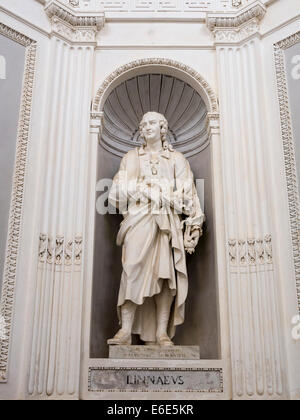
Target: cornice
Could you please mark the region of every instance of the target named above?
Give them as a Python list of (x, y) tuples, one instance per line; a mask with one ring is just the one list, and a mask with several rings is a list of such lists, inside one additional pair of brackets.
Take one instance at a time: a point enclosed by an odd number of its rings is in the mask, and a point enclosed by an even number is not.
[(94, 43), (98, 32), (103, 28), (105, 20), (104, 12), (81, 12), (62, 4), (57, 0), (52, 0), (45, 6), (45, 11), (52, 24), (52, 33), (53, 33), (71, 42), (80, 43)]
[(207, 25), (210, 30), (213, 31), (217, 28), (238, 28), (252, 19), (256, 17), (259, 21), (262, 20), (265, 15), (267, 8), (259, 1), (255, 2), (245, 8), (237, 11), (224, 13), (207, 13)]
[(221, 13), (208, 13), (206, 20), (207, 26), (213, 33), (217, 42), (239, 42), (258, 32), (260, 22), (266, 14), (266, 6), (259, 0), (246, 7), (233, 12)]
[(80, 12), (75, 9), (69, 7), (60, 3), (56, 0), (51, 0), (45, 8), (45, 12), (50, 19), (54, 17), (58, 18), (63, 21), (74, 27), (95, 27), (99, 31), (103, 28), (104, 24), (104, 12)]

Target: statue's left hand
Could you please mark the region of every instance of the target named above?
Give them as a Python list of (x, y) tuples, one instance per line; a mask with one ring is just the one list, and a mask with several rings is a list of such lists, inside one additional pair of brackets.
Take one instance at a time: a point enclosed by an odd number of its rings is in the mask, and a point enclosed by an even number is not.
[(198, 243), (200, 236), (200, 231), (201, 230), (197, 229), (191, 232), (189, 227), (188, 229), (186, 229), (184, 236), (184, 244), (186, 252), (190, 254), (194, 253), (196, 247)]

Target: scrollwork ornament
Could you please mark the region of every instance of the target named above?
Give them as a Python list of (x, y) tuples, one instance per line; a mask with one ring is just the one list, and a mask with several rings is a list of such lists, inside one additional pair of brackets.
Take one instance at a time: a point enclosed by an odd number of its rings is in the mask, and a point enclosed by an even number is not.
[(65, 251), (65, 265), (68, 265), (66, 266), (72, 265), (73, 255), (73, 241), (67, 241)]
[(271, 235), (266, 235), (265, 238), (265, 249), (267, 260), (268, 263), (272, 263), (273, 258), (272, 253), (272, 240)]
[(216, 40), (216, 41), (221, 42), (234, 42), (239, 40), (239, 32), (236, 30), (215, 30), (214, 33)]
[(43, 234), (40, 235), (39, 250), (39, 258), (40, 262), (44, 262), (47, 254), (47, 235)]
[(47, 262), (48, 264), (52, 264), (53, 263), (54, 249), (55, 249), (52, 238), (53, 237), (49, 236), (47, 242)]
[(80, 264), (82, 263), (82, 244), (83, 240), (81, 236), (77, 236), (76, 238), (75, 236), (74, 249), (74, 256), (75, 264), (79, 265)]
[[(71, 266), (73, 263), (79, 266), (82, 262), (82, 245), (83, 241), (82, 236), (79, 235), (75, 236), (74, 240), (66, 240), (64, 235), (57, 235), (54, 241), (51, 236), (47, 236), (46, 234), (41, 234), (39, 241), (39, 261), (42, 263), (46, 263), (49, 265), (53, 264), (59, 266), (63, 265), (67, 266)], [(48, 256), (45, 258), (46, 254)]]
[(227, 28), (217, 29), (213, 32), (215, 37), (216, 41), (222, 43), (233, 43), (242, 41), (248, 38), (259, 31), (259, 23), (256, 18), (239, 28), (231, 28), (233, 29)]
[(54, 32), (66, 38), (71, 41), (73, 40), (74, 34), (74, 30), (58, 20), (59, 19), (53, 19), (52, 22), (52, 28)]
[(229, 247), (229, 255), (230, 263), (233, 265), (235, 265), (237, 261), (237, 241), (234, 239), (229, 239), (228, 243)]
[(228, 242), (229, 262), (231, 266), (238, 266), (242, 267), (247, 266), (253, 266), (257, 268), (263, 264), (273, 264), (272, 245), (272, 238), (270, 234), (265, 235), (264, 239), (259, 238), (257, 239), (253, 238), (243, 239), (235, 240), (237, 239), (230, 239)]
[(235, 7), (240, 7), (242, 3), (242, 0), (232, 0), (232, 6)]
[(83, 28), (79, 29), (74, 32), (73, 41), (76, 42), (95, 42), (96, 36), (97, 31), (92, 29), (86, 29)]
[(239, 261), (241, 265), (245, 265), (247, 262), (246, 254), (247, 256), (246, 247), (246, 241), (244, 240), (240, 240), (238, 241), (239, 249)]
[(263, 263), (264, 261), (264, 255), (265, 253), (264, 248), (264, 244), (262, 239), (257, 239), (255, 244), (256, 248), (257, 260), (258, 262)]
[(255, 243), (255, 239), (249, 239), (247, 240), (248, 250), (248, 256), (249, 262), (252, 266), (253, 265), (256, 263), (256, 258)]
[(63, 261), (64, 253), (64, 237), (62, 236), (58, 236), (56, 237), (55, 256), (55, 264), (57, 265), (61, 265)]

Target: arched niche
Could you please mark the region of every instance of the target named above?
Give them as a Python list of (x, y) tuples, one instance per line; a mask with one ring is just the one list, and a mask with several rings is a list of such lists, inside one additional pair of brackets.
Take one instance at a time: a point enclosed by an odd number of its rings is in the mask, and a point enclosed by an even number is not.
[(161, 58), (151, 58), (147, 59), (140, 59), (121, 66), (108, 76), (103, 82), (97, 92), (92, 105), (92, 112), (100, 112), (103, 110), (105, 102), (110, 93), (119, 85), (123, 82), (133, 77), (141, 75), (155, 73), (167, 75), (177, 78), (187, 83), (199, 93), (203, 100), (209, 113), (218, 113), (219, 109), (218, 104), (218, 100), (213, 90), (204, 78), (192, 68), (182, 63), (173, 60)]
[[(189, 280), (189, 292), (186, 304), (186, 322), (178, 328), (174, 341), (179, 345), (200, 345), (202, 359), (218, 359), (220, 346), (218, 298), (216, 270), (211, 161), (211, 150), (208, 119), (208, 114), (217, 111), (217, 100), (206, 83), (199, 75), (197, 85), (197, 74), (189, 75), (186, 70), (168, 67), (162, 67), (152, 63), (135, 68), (132, 72), (128, 70), (120, 71), (106, 80), (98, 92), (93, 105), (93, 112), (102, 112), (102, 134), (98, 148), (97, 180), (113, 177), (118, 170), (121, 158), (128, 150), (141, 145), (137, 130), (139, 121), (144, 113), (151, 110), (163, 113), (167, 118), (170, 124), (168, 136), (175, 149), (181, 151), (190, 162), (195, 178), (198, 182), (200, 196), (207, 218), (203, 236), (194, 255), (187, 257)], [(116, 308), (118, 291), (122, 269), (121, 262), (121, 248), (116, 246), (115, 242), (122, 216), (109, 214), (101, 215), (97, 214), (95, 220), (92, 301), (90, 339), (90, 358), (104, 358), (108, 356), (108, 348), (106, 341), (119, 329)]]

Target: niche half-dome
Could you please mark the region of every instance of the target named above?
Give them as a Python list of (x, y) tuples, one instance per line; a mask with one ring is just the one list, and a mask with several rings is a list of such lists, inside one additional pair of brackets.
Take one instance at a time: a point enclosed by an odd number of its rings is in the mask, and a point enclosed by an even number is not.
[(101, 144), (105, 149), (118, 156), (122, 156), (129, 150), (142, 144), (138, 129), (142, 116), (149, 111), (154, 111), (164, 114), (169, 123), (168, 140), (175, 148), (187, 157), (194, 155), (206, 147), (208, 143), (208, 136), (206, 126), (206, 120), (207, 110), (204, 102), (199, 94), (188, 84), (174, 77), (160, 74), (148, 74), (129, 79), (118, 86), (111, 92), (104, 105), (104, 118)]

